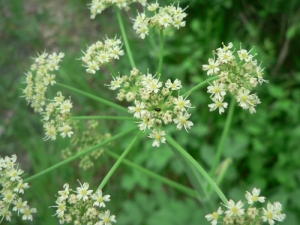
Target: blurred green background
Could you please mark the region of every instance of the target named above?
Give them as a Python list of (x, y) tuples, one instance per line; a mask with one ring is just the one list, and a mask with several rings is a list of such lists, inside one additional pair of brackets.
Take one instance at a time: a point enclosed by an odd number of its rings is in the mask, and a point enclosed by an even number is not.
[[(271, 201), (280, 201), (284, 206), (287, 217), (283, 224), (296, 225), (300, 220), (300, 143), (300, 2), (296, 0), (285, 1), (279, 0), (241, 1), (235, 0), (180, 0), (180, 6), (189, 6), (186, 10), (188, 15), (186, 27), (179, 30), (171, 30), (167, 33), (163, 74), (164, 78), (181, 79), (186, 89), (206, 79), (206, 74), (201, 68), (212, 55), (212, 51), (225, 43), (232, 42), (238, 47), (240, 42), (246, 50), (255, 46), (258, 61), (265, 67), (265, 78), (271, 83), (258, 86), (255, 90), (262, 102), (257, 108), (257, 113), (253, 114), (236, 107), (231, 127), (222, 160), (229, 158), (233, 160), (220, 185), (226, 196), (236, 201), (244, 198), (245, 191), (257, 187), (262, 188), (262, 195)], [(111, 76), (105, 68), (95, 75), (87, 74), (78, 59), (87, 46), (106, 37), (121, 36), (113, 8), (108, 9), (94, 20), (90, 20), (90, 14), (87, 8), (88, 0), (66, 1), (11, 0), (0, 2), (0, 150), (1, 156), (16, 154), (21, 167), (29, 176), (61, 161), (61, 149), (70, 145), (70, 140), (60, 139), (54, 142), (42, 140), (44, 134), (39, 115), (34, 114), (21, 96), (26, 72), (32, 63), (31, 57), (45, 50), (50, 53), (63, 51), (66, 55), (57, 76), (58, 81), (114, 101), (116, 95), (103, 85), (110, 82)], [(211, 209), (202, 203), (168, 187), (122, 164), (104, 189), (104, 193), (110, 194), (112, 200), (108, 205), (120, 225), (152, 225), (206, 224), (204, 216), (217, 208), (220, 200), (213, 196), (212, 200), (215, 208)], [(15, 217), (11, 224), (58, 224), (57, 218), (52, 217), (56, 210), (48, 207), (55, 205), (55, 195), (66, 182), (75, 189), (78, 185), (77, 180), (90, 183), (91, 189), (96, 189), (115, 160), (104, 154), (101, 158), (97, 159), (93, 168), (85, 171), (78, 167), (79, 160), (75, 161), (31, 182), (31, 188), (25, 193), (30, 205), (38, 210), (32, 223), (26, 223)], [(219, 115), (217, 111), (210, 113), (207, 105), (210, 101), (209, 96), (204, 88), (189, 97), (196, 109), (192, 111), (192, 120), (195, 125), (189, 133), (182, 131), (174, 133), (173, 137), (195, 158), (207, 169), (211, 167), (227, 114)], [(127, 158), (159, 174), (187, 186), (191, 185), (181, 165), (166, 146), (152, 149), (151, 140), (144, 138), (133, 150)], [(150, 43), (149, 39), (139, 40), (130, 26), (130, 19), (140, 7), (134, 4), (131, 12), (123, 12), (130, 42), (132, 41), (133, 55), (140, 70), (145, 71), (148, 67), (152, 72), (157, 66), (158, 42)], [(96, 102), (63, 89), (66, 96), (70, 95), (74, 104), (74, 115), (115, 115), (115, 111)], [(101, 120), (99, 132), (104, 133), (109, 131), (114, 135), (132, 124)], [(130, 66), (126, 56), (115, 63), (115, 69), (124, 74), (128, 73)], [(131, 139), (132, 135), (108, 147), (119, 155)], [(171, 1), (163, 1), (162, 5)]]

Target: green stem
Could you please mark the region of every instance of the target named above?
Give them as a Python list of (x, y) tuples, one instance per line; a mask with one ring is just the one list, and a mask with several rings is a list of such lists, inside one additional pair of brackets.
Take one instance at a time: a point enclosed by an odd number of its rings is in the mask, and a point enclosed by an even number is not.
[(218, 76), (214, 76), (212, 77), (211, 77), (200, 83), (194, 87), (190, 89), (190, 90), (183, 94), (183, 97), (185, 97), (195, 91), (199, 89), (203, 86), (210, 82), (211, 81), (215, 80), (219, 77)]
[(142, 132), (140, 131), (139, 131), (128, 146), (110, 170), (106, 175), (105, 177), (100, 184), (98, 188), (98, 189), (102, 190), (105, 185), (110, 178), (118, 167), (122, 161), (132, 148), (134, 144), (138, 141), (140, 136)]
[(220, 170), (216, 179), (216, 183), (219, 185), (222, 181), (225, 176), (226, 173), (229, 167), (232, 162), (232, 159), (231, 158), (227, 158), (226, 160), (222, 162)]
[(107, 63), (105, 64), (110, 71), (114, 77), (118, 77), (118, 75), (115, 71), (111, 66), (109, 63)]
[(102, 120), (100, 119), (109, 120), (120, 120), (139, 121), (136, 118), (130, 117), (111, 116), (74, 116), (70, 118), (73, 120)]
[(190, 155), (173, 139), (169, 136), (166, 136), (167, 141), (185, 158), (190, 162), (205, 179), (213, 188), (225, 205), (227, 205), (228, 200), (227, 199), (226, 197), (214, 181), (209, 175), (194, 158)]
[(210, 172), (210, 176), (212, 176), (213, 177), (218, 166), (220, 162), (221, 157), (226, 139), (227, 138), (231, 122), (233, 115), (235, 103), (235, 100), (233, 96), (229, 105), (229, 109), (226, 120), (224, 129), (223, 130), (220, 142), (219, 143), (217, 150), (217, 153), (213, 163), (213, 165)]
[(127, 109), (119, 105), (112, 102), (99, 97), (94, 95), (80, 90), (69, 86), (64, 84), (58, 83), (56, 83), (56, 85), (70, 90), (95, 100), (112, 107), (117, 109), (119, 110), (127, 113), (128, 111)]
[[(173, 181), (157, 174), (138, 165), (126, 159), (123, 159), (122, 163), (123, 163), (155, 179), (158, 180), (167, 185), (185, 193), (192, 197), (199, 197), (197, 193), (197, 192), (192, 189)], [(116, 159), (118, 159), (120, 156), (106, 149), (105, 152), (110, 156)]]
[(128, 41), (124, 26), (122, 19), (121, 12), (120, 14), (120, 9), (117, 7), (115, 7), (117, 13), (117, 17), (120, 28), (124, 42), (127, 54), (132, 68), (136, 68), (135, 64), (131, 51)]
[(161, 29), (160, 32), (159, 36), (160, 42), (160, 48), (159, 59), (158, 70), (157, 72), (160, 77), (160, 75), (162, 70), (163, 58), (164, 41), (163, 29)]
[(28, 178), (24, 179), (24, 182), (27, 182), (34, 179), (39, 177), (47, 173), (51, 172), (51, 171), (60, 167), (74, 160), (91, 152), (113, 141), (126, 135), (135, 130), (137, 129), (135, 128), (133, 128), (126, 131), (120, 133), (90, 148), (74, 155), (58, 163), (57, 164), (46, 169)]

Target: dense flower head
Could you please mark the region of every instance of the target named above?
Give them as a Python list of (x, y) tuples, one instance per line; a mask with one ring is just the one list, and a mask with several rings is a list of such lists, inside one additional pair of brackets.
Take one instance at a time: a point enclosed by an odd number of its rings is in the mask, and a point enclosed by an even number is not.
[(217, 211), (207, 215), (205, 217), (212, 225), (216, 225), (218, 222), (218, 220), (223, 222), (224, 225), (230, 225), (234, 224), (238, 225), (253, 224), (262, 224), (263, 222), (267, 222), (271, 225), (275, 225), (275, 221), (281, 222), (285, 219), (286, 215), (282, 213), (282, 205), (278, 202), (274, 202), (272, 205), (269, 201), (266, 208), (261, 207), (253, 207), (254, 204), (261, 204), (265, 202), (265, 197), (259, 196), (260, 192), (260, 189), (254, 188), (251, 195), (247, 190), (245, 196), (249, 205), (249, 206), (245, 205), (240, 199), (237, 203), (230, 199), (224, 207), (226, 207), (225, 216), (223, 216), (223, 211), (220, 206)]
[(100, 189), (93, 193), (93, 190), (89, 190), (89, 184), (85, 183), (81, 184), (79, 181), (80, 186), (76, 188), (76, 190), (71, 189), (67, 183), (63, 187), (64, 189), (58, 192), (57, 200), (56, 201), (56, 205), (51, 207), (57, 208), (54, 215), (58, 217), (60, 224), (70, 223), (75, 224), (111, 225), (112, 223), (116, 223), (116, 219), (114, 215), (110, 215), (110, 211), (108, 210), (102, 211), (106, 206), (105, 202), (110, 202), (110, 195), (104, 195)]
[[(133, 27), (137, 34), (139, 34), (139, 37), (143, 39), (149, 34), (149, 29), (155, 27), (160, 29), (164, 29), (169, 27), (173, 27), (179, 29), (180, 27), (184, 27), (186, 23), (184, 19), (187, 15), (181, 7), (179, 7), (179, 3), (177, 6), (172, 5), (163, 7), (160, 7), (158, 3), (156, 2), (157, 3), (149, 4), (147, 8), (146, 8), (148, 12), (138, 13), (138, 15), (135, 20), (134, 18), (134, 23)], [(154, 15), (152, 17), (148, 16), (146, 16), (150, 14)]]
[(207, 64), (202, 66), (203, 70), (207, 71), (207, 76), (215, 75), (219, 76), (210, 85), (207, 92), (211, 94), (210, 97), (214, 103), (208, 105), (211, 111), (218, 109), (220, 114), (224, 112), (228, 104), (223, 102), (227, 92), (231, 93), (236, 99), (242, 109), (248, 110), (251, 114), (256, 112), (255, 106), (261, 103), (260, 100), (256, 94), (250, 94), (251, 90), (259, 84), (262, 84), (267, 81), (263, 79), (263, 70), (254, 58), (256, 54), (250, 54), (252, 50), (248, 51), (240, 47), (240, 50), (233, 49), (233, 44), (229, 42), (228, 46), (223, 44), (224, 47), (216, 49), (213, 53), (214, 55), (214, 59), (210, 58)]
[(49, 86), (52, 86), (56, 84), (54, 71), (59, 70), (59, 64), (64, 56), (64, 53), (58, 53), (49, 54), (45, 52), (39, 55), (33, 60), (35, 61), (33, 65), (31, 65), (30, 71), (26, 75), (26, 88), (23, 90), (24, 96), (28, 103), (35, 111), (43, 116), (42, 120), (44, 124), (45, 136), (44, 140), (49, 140), (47, 139), (55, 140), (58, 133), (64, 138), (65, 136), (71, 137), (73, 133), (72, 128), (68, 120), (71, 116), (71, 110), (73, 106), (71, 99), (67, 99), (63, 96), (61, 92), (57, 92), (57, 96), (52, 99), (47, 98), (47, 90)]
[(24, 182), (21, 176), (24, 171), (18, 168), (18, 164), (16, 164), (17, 156), (13, 154), (11, 157), (5, 156), (7, 157), (0, 158), (0, 188), (1, 186), (0, 195), (1, 196), (0, 203), (0, 224), (3, 220), (10, 221), (14, 213), (22, 217), (22, 220), (33, 220), (32, 214), (37, 212), (36, 208), (32, 208), (26, 203), (28, 202), (23, 200), (20, 196), (24, 193), (25, 189), (29, 189), (29, 184)]
[(91, 4), (89, 4), (91, 13), (91, 19), (94, 19), (98, 13), (99, 14), (100, 14), (107, 8), (114, 5), (121, 9), (129, 10), (129, 4), (133, 3), (137, 3), (135, 2), (142, 4), (143, 6), (147, 6), (146, 5), (147, 0), (92, 0)]
[(119, 59), (120, 56), (124, 55), (124, 51), (121, 49), (122, 45), (122, 44), (121, 40), (116, 38), (112, 39), (107, 38), (103, 40), (105, 41), (104, 42), (98, 41), (90, 46), (88, 48), (84, 54), (85, 55), (81, 58), (86, 68), (87, 68), (85, 72), (94, 74), (99, 70), (101, 66), (111, 62), (114, 59)]
[(169, 78), (164, 84), (160, 79), (160, 75), (152, 74), (148, 71), (146, 75), (135, 69), (134, 69), (130, 72), (130, 76), (125, 75), (123, 76), (114, 77), (110, 85), (106, 85), (112, 90), (120, 89), (117, 95), (117, 99), (121, 101), (125, 100), (134, 104), (128, 107), (128, 112), (133, 114), (133, 116), (139, 120), (138, 125), (139, 129), (143, 131), (150, 129), (151, 131), (149, 137), (154, 139), (152, 146), (160, 147), (160, 143), (165, 143), (166, 139), (164, 136), (167, 135), (163, 129), (163, 126), (173, 122), (179, 131), (183, 128), (187, 131), (194, 125), (189, 119), (191, 115), (187, 112), (192, 106), (189, 100), (185, 97), (179, 95), (179, 92), (182, 87), (181, 82), (177, 78), (172, 82)]

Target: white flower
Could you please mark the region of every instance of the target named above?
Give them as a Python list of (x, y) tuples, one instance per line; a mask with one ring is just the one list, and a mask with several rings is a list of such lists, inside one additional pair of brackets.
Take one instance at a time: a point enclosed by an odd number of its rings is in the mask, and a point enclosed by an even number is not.
[(274, 211), (276, 215), (276, 220), (281, 221), (283, 221), (285, 219), (286, 215), (282, 213), (281, 214), (282, 208), (282, 206), (280, 202), (275, 202), (273, 203), (274, 209)]
[(149, 112), (145, 112), (145, 113), (146, 114), (142, 115), (141, 119), (142, 117), (142, 122), (140, 122), (138, 126), (140, 130), (144, 131), (148, 128), (149, 129), (153, 126), (154, 122), (154, 119), (152, 118), (150, 118), (150, 116)]
[(254, 204), (252, 203), (258, 201), (262, 203), (265, 201), (265, 197), (259, 197), (260, 191), (260, 189), (254, 188), (253, 187), (252, 194), (250, 194), (247, 190), (245, 196), (247, 198), (248, 202), (248, 204)]
[(160, 25), (165, 28), (166, 28), (171, 25), (170, 24), (172, 21), (172, 17), (166, 13), (161, 15), (160, 15), (158, 20)]
[(203, 65), (202, 68), (204, 70), (208, 70), (207, 73), (207, 75), (218, 74), (216, 73), (220, 70), (218, 66), (219, 66), (219, 62), (217, 60), (215, 63), (214, 59), (210, 58), (209, 57), (208, 63), (209, 61), (209, 65)]
[(60, 106), (60, 112), (63, 114), (70, 112), (70, 110), (73, 106), (72, 107), (72, 102), (68, 99), (64, 101)]
[(78, 200), (82, 199), (84, 201), (88, 200), (89, 197), (87, 196), (91, 195), (92, 191), (93, 192), (92, 190), (88, 190), (89, 186), (89, 184), (88, 183), (84, 183), (83, 185), (79, 182), (81, 186), (82, 187), (77, 187), (76, 189), (77, 197), (76, 195), (77, 199)]
[(151, 83), (147, 85), (146, 84), (147, 91), (148, 89), (151, 94), (151, 92), (158, 93), (160, 87), (162, 87), (162, 82), (158, 82), (160, 81), (157, 79), (153, 79)]
[(111, 90), (116, 90), (116, 89), (121, 87), (120, 84), (121, 86), (122, 80), (120, 77), (114, 78), (116, 77), (111, 77), (113, 78), (113, 82), (112, 80), (110, 85), (106, 85), (109, 86)]
[(249, 90), (245, 89), (241, 89), (238, 93), (237, 98), (237, 102), (239, 102), (239, 106), (240, 106), (244, 109), (248, 109), (249, 107), (249, 103), (251, 102), (249, 102), (251, 98), (249, 94), (250, 92)]
[(153, 138), (154, 138), (154, 140), (152, 144), (153, 148), (155, 146), (159, 147), (160, 145), (160, 143), (165, 143), (166, 139), (164, 136), (166, 135), (165, 131), (154, 129), (153, 128), (152, 133), (150, 133), (148, 137)]
[(179, 96), (178, 98), (174, 98), (173, 102), (175, 105), (175, 107), (176, 111), (178, 109), (180, 111), (186, 111), (185, 107), (186, 108), (190, 108), (192, 107), (190, 101), (190, 100), (183, 99), (183, 96)]
[(110, 195), (108, 195), (102, 196), (102, 192), (101, 190), (97, 190), (97, 191), (94, 195), (93, 193), (92, 199), (96, 201), (93, 204), (93, 206), (105, 207), (105, 203), (103, 202), (108, 201), (110, 201)]
[(31, 220), (32, 222), (33, 218), (31, 214), (33, 213), (37, 213), (37, 212), (36, 208), (31, 208), (28, 206), (26, 207), (22, 210), (21, 211), (22, 215), (23, 213), (22, 220)]
[(172, 83), (170, 79), (168, 79), (166, 83), (165, 82), (165, 86), (168, 88), (171, 88), (173, 90), (178, 90), (182, 87), (181, 83), (182, 82), (177, 79), (174, 79), (176, 80)]
[(84, 67), (87, 67), (86, 72), (89, 73), (95, 74), (98, 69), (99, 71), (99, 67), (96, 61), (88, 61), (86, 66)]
[(159, 5), (156, 0), (156, 3), (149, 4), (147, 8), (149, 12), (150, 11), (155, 11), (159, 6)]
[(59, 196), (60, 195), (58, 199), (61, 201), (62, 201), (68, 198), (70, 190), (69, 188), (69, 184), (65, 183), (63, 187), (64, 187), (64, 190), (62, 191), (58, 191)]
[(146, 85), (151, 84), (155, 76), (156, 75), (153, 75), (149, 73), (147, 73), (147, 76), (145, 75), (142, 76), (142, 79), (141, 84), (144, 86), (148, 86)]
[(242, 208), (244, 204), (240, 201), (239, 201), (235, 204), (233, 200), (229, 200), (226, 207), (229, 209), (225, 212), (226, 214), (226, 216), (231, 217), (232, 215), (237, 216), (242, 216), (244, 213), (244, 209)]
[(124, 55), (124, 51), (122, 49), (121, 51), (121, 46), (114, 46), (110, 53), (111, 53), (111, 57), (115, 59), (119, 59), (119, 55), (120, 56)]
[(135, 100), (135, 106), (132, 106), (128, 107), (128, 112), (130, 113), (134, 113), (134, 117), (139, 118), (143, 117), (142, 116), (145, 112), (145, 110), (142, 110), (146, 107), (145, 106), (144, 102), (141, 102), (137, 100)]
[(6, 221), (11, 221), (11, 217), (12, 215), (11, 211), (10, 211), (6, 208), (2, 208), (0, 214), (1, 217), (6, 219)]
[(226, 95), (225, 86), (224, 84), (219, 82), (215, 80), (214, 80), (212, 85), (207, 87), (207, 93), (211, 93), (211, 96), (210, 97), (214, 96), (216, 98), (220, 100), (221, 99)]
[(249, 54), (246, 50), (242, 49), (238, 51), (237, 50), (238, 55), (240, 59), (240, 60), (244, 60), (245, 62), (249, 62), (252, 58), (254, 56), (249, 55)]
[(206, 219), (211, 222), (212, 225), (216, 225), (217, 223), (217, 222), (219, 215), (222, 215), (223, 214), (223, 210), (219, 207), (217, 211), (218, 212), (214, 212), (211, 214), (209, 214), (205, 216)]
[(224, 108), (227, 108), (228, 104), (229, 103), (223, 102), (223, 98), (219, 99), (213, 98), (211, 99), (215, 102), (213, 103), (208, 105), (210, 109), (210, 111), (213, 111), (217, 109), (218, 107), (219, 109), (219, 114), (221, 114), (225, 111)]
[(102, 52), (98, 53), (98, 55), (97, 59), (101, 64), (108, 63), (110, 59), (110, 57), (109, 53), (105, 51), (100, 51)]
[(100, 215), (99, 214), (99, 218), (103, 221), (98, 222), (97, 225), (111, 225), (113, 221), (115, 224), (116, 222), (116, 220), (114, 215), (111, 215), (110, 217), (110, 211), (108, 210), (106, 211), (104, 211), (106, 212)]
[(265, 208), (261, 208), (263, 209), (263, 215), (262, 217), (264, 222), (268, 221), (270, 225), (276, 224), (275, 223), (274, 219), (276, 219), (276, 213), (275, 213), (273, 205), (270, 203), (268, 203), (267, 206), (267, 211)]
[(59, 131), (61, 132), (61, 135), (64, 139), (66, 136), (70, 137), (72, 136), (74, 132), (72, 131), (72, 127), (68, 124), (67, 123), (63, 123), (61, 127), (59, 127)]
[(66, 210), (66, 202), (64, 201), (62, 201), (58, 199), (56, 202), (57, 205), (55, 206), (50, 206), (56, 208), (57, 208), (56, 213), (55, 212), (54, 216), (57, 215), (59, 219), (60, 218), (63, 217), (64, 213)]
[(49, 123), (45, 123), (44, 126), (45, 132), (45, 136), (44, 140), (49, 140), (47, 139), (56, 140), (57, 131), (55, 127), (52, 123), (48, 122)]
[(20, 180), (16, 188), (14, 188), (14, 192), (20, 193), (23, 194), (24, 193), (24, 189), (30, 188), (29, 187), (28, 183), (23, 183), (23, 180)]
[(234, 58), (233, 54), (232, 56), (232, 51), (228, 50), (229, 51), (219, 50), (218, 53), (219, 60), (223, 63), (227, 63), (233, 60)]
[(191, 115), (186, 112), (185, 113), (184, 115), (181, 111), (177, 116), (178, 117), (173, 120), (176, 125), (177, 123), (177, 129), (181, 130), (183, 126), (188, 133), (187, 129), (190, 129), (193, 124), (192, 122), (187, 120)]
[(10, 181), (14, 181), (19, 180), (22, 178), (18, 175), (22, 175), (24, 171), (20, 169), (13, 169), (9, 171), (8, 174), (10, 178)]
[(23, 210), (25, 210), (25, 207), (29, 207), (27, 205), (27, 201), (24, 201), (23, 203), (22, 198), (19, 198), (18, 200), (13, 203), (15, 205), (12, 210), (14, 211), (18, 211), (17, 212), (19, 216), (19, 213)]

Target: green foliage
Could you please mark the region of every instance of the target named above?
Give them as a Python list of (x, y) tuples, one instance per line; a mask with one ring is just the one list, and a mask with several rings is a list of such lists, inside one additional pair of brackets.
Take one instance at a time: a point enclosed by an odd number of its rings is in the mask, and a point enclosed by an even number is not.
[[(263, 62), (265, 76), (271, 83), (255, 89), (259, 95), (262, 102), (257, 108), (257, 114), (252, 114), (236, 107), (228, 138), (226, 142), (222, 161), (229, 158), (233, 160), (226, 171), (220, 185), (226, 196), (235, 200), (243, 199), (245, 190), (249, 191), (254, 187), (259, 187), (268, 199), (282, 201), (287, 216), (285, 224), (296, 225), (300, 219), (299, 187), (300, 183), (300, 153), (299, 148), (300, 126), (300, 72), (299, 41), (300, 31), (299, 4), (297, 0), (285, 1), (281, 0), (245, 1), (228, 0), (224, 1), (182, 0), (180, 6), (190, 5), (186, 10), (188, 14), (186, 27), (178, 31), (166, 32), (164, 56), (163, 73), (164, 78), (177, 78), (182, 80), (185, 90), (206, 79), (206, 75), (201, 69), (211, 55), (211, 51), (230, 41), (236, 44), (242, 43), (246, 47), (253, 47), (259, 60)], [(20, 84), (24, 79), (23, 75), (31, 63), (30, 57), (47, 48), (47, 51), (64, 51), (66, 55), (58, 74), (60, 82), (113, 101), (115, 95), (105, 87), (111, 78), (109, 71), (103, 70), (95, 75), (87, 74), (77, 59), (82, 55), (79, 50), (107, 36), (121, 35), (113, 12), (110, 8), (95, 20), (90, 20), (86, 5), (89, 1), (73, 1), (45, 3), (31, 0), (21, 4), (17, 0), (0, 3), (0, 34), (1, 38), (0, 47), (0, 113), (2, 117), (0, 124), (0, 147), (1, 155), (17, 154), (20, 161), (20, 167), (31, 175), (59, 162), (62, 149), (70, 145), (67, 140), (60, 139), (56, 142), (44, 142), (41, 124), (38, 117), (26, 105), (25, 100), (19, 98), (22, 94)], [(220, 200), (213, 196), (211, 202), (192, 199), (181, 193), (159, 183), (139, 172), (122, 165), (104, 189), (112, 196), (111, 206), (116, 213), (118, 224), (146, 225), (159, 224), (206, 224), (204, 215), (217, 209)], [(55, 195), (65, 182), (76, 185), (77, 179), (88, 181), (95, 190), (115, 161), (104, 155), (92, 170), (84, 171), (78, 168), (78, 160), (30, 183), (31, 187), (28, 200), (39, 212), (31, 224), (57, 224), (57, 219), (52, 217), (56, 210), (48, 207), (55, 204)], [(195, 125), (189, 133), (182, 132), (171, 134), (207, 170), (211, 169), (227, 114), (220, 115), (216, 112), (210, 113), (207, 106), (210, 100), (205, 87), (189, 96), (194, 107), (191, 119)], [(137, 145), (128, 156), (130, 160), (150, 170), (192, 188), (193, 183), (188, 180), (180, 163), (167, 146), (163, 145), (158, 149), (152, 149), (150, 141), (145, 137), (142, 142)], [(129, 20), (125, 22), (135, 61), (141, 71), (157, 68), (158, 40), (155, 35), (137, 42)], [(74, 102), (76, 115), (116, 115), (115, 111), (92, 100), (66, 91)], [(124, 130), (132, 126), (132, 122), (125, 123), (109, 121), (103, 125), (114, 134)], [(114, 64), (114, 69), (127, 73), (130, 67), (126, 57)], [(115, 152), (122, 153), (131, 139), (114, 142)], [(13, 224), (26, 224), (23, 220)], [(135, 14), (135, 9), (127, 14)], [(163, 5), (171, 1), (163, 1)]]

